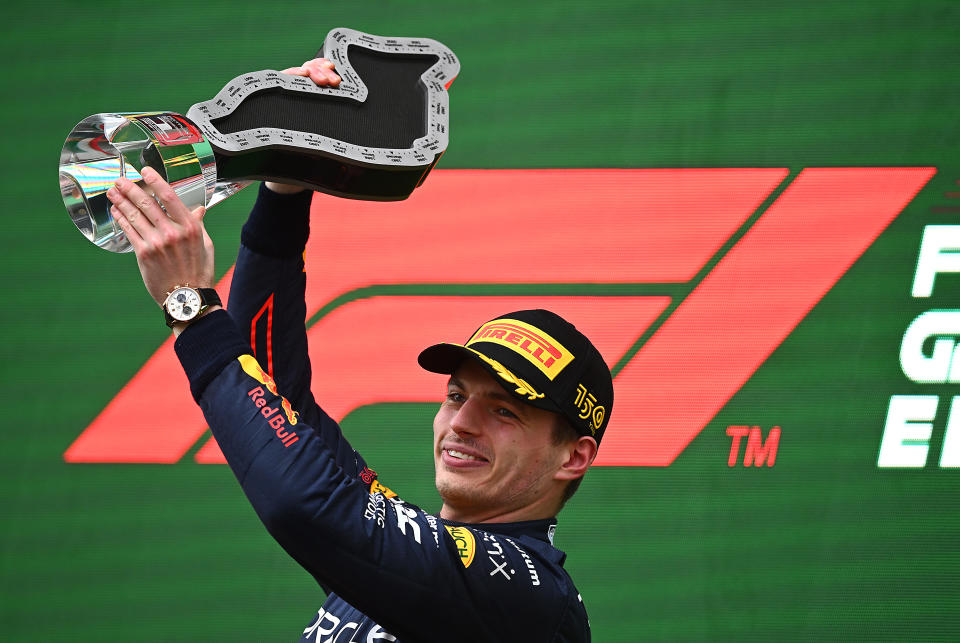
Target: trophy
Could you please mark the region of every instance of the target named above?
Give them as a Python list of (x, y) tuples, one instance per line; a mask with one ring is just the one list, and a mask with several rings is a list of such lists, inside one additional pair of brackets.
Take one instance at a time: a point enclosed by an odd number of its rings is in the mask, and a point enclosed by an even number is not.
[(345, 28), (330, 30), (318, 55), (332, 60), (342, 80), (338, 87), (319, 87), (308, 78), (264, 70), (235, 77), (213, 99), (193, 105), (185, 115), (171, 112), (105, 113), (92, 115), (77, 124), (67, 138), (60, 155), (59, 176), (61, 195), (71, 219), (84, 236), (99, 247), (115, 252), (131, 251), (131, 245), (111, 215), (106, 192), (120, 176), (140, 183), (142, 168), (152, 167), (170, 184), (188, 208), (211, 207), (259, 179), (295, 184), (341, 197), (384, 201), (405, 199), (419, 186), (447, 148), (449, 123), (449, 87), (459, 71), (459, 61), (447, 47), (432, 39), (380, 37)]

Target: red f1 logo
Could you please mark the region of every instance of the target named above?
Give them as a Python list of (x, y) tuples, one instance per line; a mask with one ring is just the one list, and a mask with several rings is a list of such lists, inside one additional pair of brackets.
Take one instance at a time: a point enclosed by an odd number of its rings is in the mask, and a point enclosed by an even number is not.
[[(409, 200), (392, 203), (349, 201), (318, 194), (313, 200), (312, 237), (306, 252), (308, 317), (342, 295), (377, 285), (443, 284), (444, 295), (392, 295), (353, 299), (324, 315), (309, 329), (314, 375), (313, 388), (328, 414), (339, 420), (360, 406), (381, 402), (439, 402), (443, 383), (417, 366), (416, 356), (423, 347), (439, 341), (463, 342), (482, 322), (512, 309), (547, 307), (568, 318), (593, 340), (615, 372), (616, 405), (596, 464), (611, 466), (667, 466), (679, 455), (933, 176), (935, 168), (806, 168), (784, 187), (789, 171), (773, 169), (594, 170), (438, 170)], [(168, 340), (63, 454), (67, 462), (178, 462), (207, 430)], [(523, 296), (475, 296), (468, 291), (474, 283), (511, 293), (520, 283), (529, 291), (588, 293)], [(224, 461), (212, 438), (194, 456), (199, 463)], [(173, 426), (155, 408), (196, 408)], [(377, 387), (369, 386), (369, 369), (376, 368)], [(256, 356), (269, 373), (271, 355)], [(783, 190), (771, 205), (762, 207), (777, 189)], [(261, 314), (268, 319), (273, 310), (267, 301)], [(230, 275), (218, 286), (225, 293)]]

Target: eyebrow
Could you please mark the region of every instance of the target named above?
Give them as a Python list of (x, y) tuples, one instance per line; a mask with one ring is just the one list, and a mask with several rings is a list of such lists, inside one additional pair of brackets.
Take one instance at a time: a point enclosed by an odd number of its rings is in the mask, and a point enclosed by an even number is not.
[[(492, 391), (486, 391), (482, 393), (482, 396), (509, 403), (513, 407), (523, 411), (524, 403), (508, 393), (501, 390), (496, 390)], [(462, 389), (466, 388), (461, 381), (454, 376), (451, 375), (448, 381), (448, 387), (452, 385)]]

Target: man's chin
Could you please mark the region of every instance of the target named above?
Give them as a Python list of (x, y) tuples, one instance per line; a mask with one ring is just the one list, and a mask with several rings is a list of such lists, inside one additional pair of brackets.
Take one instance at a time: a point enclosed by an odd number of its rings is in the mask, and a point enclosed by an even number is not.
[(479, 495), (477, 485), (466, 482), (468, 481), (452, 479), (448, 476), (444, 475), (437, 475), (435, 483), (438, 493), (445, 506), (452, 508), (464, 508), (473, 507), (482, 503), (482, 499)]

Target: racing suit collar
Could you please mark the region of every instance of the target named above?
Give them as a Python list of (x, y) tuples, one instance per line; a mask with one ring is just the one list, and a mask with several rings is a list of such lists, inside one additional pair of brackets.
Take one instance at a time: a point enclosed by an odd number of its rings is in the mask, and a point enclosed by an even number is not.
[(466, 527), (472, 529), (515, 538), (527, 537), (547, 545), (552, 552), (552, 556), (558, 564), (562, 565), (567, 555), (553, 545), (552, 539), (557, 523), (557, 518), (551, 518), (518, 522), (496, 523), (465, 523), (441, 519), (437, 515), (444, 525)]

